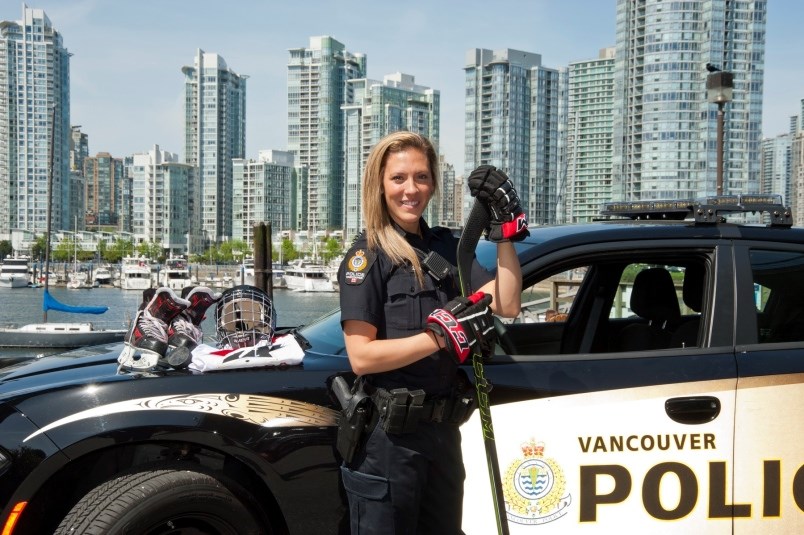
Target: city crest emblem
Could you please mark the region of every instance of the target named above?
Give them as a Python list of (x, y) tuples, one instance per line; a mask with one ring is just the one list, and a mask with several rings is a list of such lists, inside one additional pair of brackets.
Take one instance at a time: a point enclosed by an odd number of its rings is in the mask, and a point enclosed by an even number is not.
[(503, 479), (503, 490), (508, 521), (525, 525), (539, 525), (554, 521), (567, 514), (572, 496), (566, 492), (566, 482), (563, 471), (554, 459), (544, 457), (544, 443), (532, 439), (521, 445), (523, 456), (510, 463)]
[(354, 285), (361, 284), (365, 278), (366, 274), (376, 258), (374, 254), (367, 252), (362, 249), (357, 249), (347, 261), (347, 268), (345, 274), (345, 279), (347, 284)]

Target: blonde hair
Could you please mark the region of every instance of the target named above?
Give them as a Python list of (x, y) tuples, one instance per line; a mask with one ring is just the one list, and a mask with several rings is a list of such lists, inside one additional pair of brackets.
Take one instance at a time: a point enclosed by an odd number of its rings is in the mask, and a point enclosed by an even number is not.
[(422, 135), (406, 131), (398, 131), (385, 136), (373, 147), (367, 159), (362, 180), (362, 207), (366, 228), (366, 236), (369, 249), (381, 248), (395, 265), (403, 265), (408, 262), (413, 268), (419, 283), (423, 287), (424, 281), (420, 262), (414, 249), (393, 226), (383, 192), (383, 176), (388, 155), (413, 148), (421, 151), (427, 158), (433, 180), (433, 197), (438, 191), (438, 158), (435, 149), (430, 141)]

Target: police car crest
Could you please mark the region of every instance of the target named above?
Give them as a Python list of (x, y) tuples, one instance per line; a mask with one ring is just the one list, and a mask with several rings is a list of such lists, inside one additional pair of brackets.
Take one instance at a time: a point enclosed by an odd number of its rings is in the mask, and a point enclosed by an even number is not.
[(539, 525), (551, 522), (566, 515), (571, 501), (571, 494), (565, 493), (566, 481), (562, 469), (554, 459), (544, 457), (544, 443), (531, 439), (521, 446), (523, 456), (510, 463), (503, 479), (503, 491), (508, 521), (526, 525)]

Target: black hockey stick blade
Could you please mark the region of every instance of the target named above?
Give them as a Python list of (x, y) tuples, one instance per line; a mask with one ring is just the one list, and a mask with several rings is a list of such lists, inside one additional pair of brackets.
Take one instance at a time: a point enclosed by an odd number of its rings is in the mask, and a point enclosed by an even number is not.
[[(506, 516), (504, 498), (495, 441), (489, 399), (489, 385), (485, 377), (483, 365), (483, 356), (477, 350), (472, 353), (472, 363), (480, 418), (493, 501), (498, 534), (505, 535), (509, 533)], [(462, 293), (465, 298), (473, 292), (471, 282), (471, 273), (475, 250), (481, 236), (490, 223), (490, 215), (487, 207), (476, 199), (460, 238), (457, 250), (457, 263)]]

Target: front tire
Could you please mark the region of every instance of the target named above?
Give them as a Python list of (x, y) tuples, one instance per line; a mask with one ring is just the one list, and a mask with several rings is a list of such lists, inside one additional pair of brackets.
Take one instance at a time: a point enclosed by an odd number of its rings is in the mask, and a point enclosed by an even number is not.
[(217, 477), (201, 472), (178, 469), (159, 469), (123, 475), (99, 485), (87, 494), (74, 506), (55, 531), (55, 535), (80, 533), (89, 535), (138, 534), (148, 535), (169, 534), (211, 534), (232, 535), (265, 533), (253, 512), (244, 501), (248, 494), (231, 481), (224, 485)]

